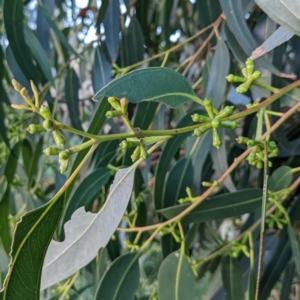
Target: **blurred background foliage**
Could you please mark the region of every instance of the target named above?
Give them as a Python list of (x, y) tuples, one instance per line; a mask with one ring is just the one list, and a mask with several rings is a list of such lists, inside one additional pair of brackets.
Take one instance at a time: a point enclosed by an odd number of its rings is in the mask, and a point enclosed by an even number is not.
[[(134, 69), (161, 66), (176, 70), (186, 77), (198, 96), (211, 98), (215, 107), (219, 108), (225, 104), (235, 105), (235, 112), (245, 109), (246, 104), (271, 96), (269, 92), (254, 86), (244, 95), (236, 94), (234, 84), (227, 84), (224, 77), (230, 73), (239, 74), (244, 62), (257, 47), (268, 53), (257, 59), (256, 69), (261, 70), (263, 82), (281, 88), (300, 76), (300, 39), (294, 26), (299, 19), (293, 20), (281, 10), (281, 21), (275, 18), (277, 6), (273, 3), (261, 8), (252, 0), (160, 0), (155, 1), (147, 0), (54, 0), (9, 1), (1, 0), (0, 8), (0, 202), (0, 287), (6, 275), (13, 230), (21, 215), (46, 203), (65, 182), (67, 176), (59, 174), (57, 160), (44, 156), (42, 150), (52, 143), (49, 135), (28, 135), (25, 130), (31, 122), (39, 123), (35, 114), (13, 110), (9, 104), (22, 104), (22, 100), (10, 84), (13, 77), (30, 91), (30, 79), (40, 88), (42, 100), (47, 101), (57, 120), (80, 130), (87, 130), (94, 112), (99, 104), (92, 100), (93, 95), (112, 80)], [(256, 118), (252, 114), (243, 119), (239, 130), (222, 130), (223, 145), (218, 152), (211, 147), (211, 137), (207, 133), (190, 156), (195, 139), (190, 133), (172, 139), (137, 168), (132, 199), (121, 226), (126, 227), (132, 211), (138, 211), (137, 227), (163, 220), (156, 210), (173, 206), (186, 196), (185, 188), (190, 185), (194, 196), (206, 191), (201, 185), (201, 181), (211, 181), (219, 177), (245, 148), (234, 140), (239, 135), (252, 137), (256, 127)], [(157, 299), (157, 290), (172, 284), (172, 275), (176, 252), (181, 247), (171, 234), (154, 239), (134, 268), (127, 269), (133, 257), (124, 245), (125, 240), (133, 242), (136, 234), (116, 233), (105, 248), (100, 249), (95, 259), (72, 277), (41, 292), (41, 299)], [(249, 260), (241, 251), (235, 259), (228, 255), (228, 243), (253, 225), (260, 217), (260, 203), (245, 212), (237, 208), (233, 217), (224, 219), (218, 215), (210, 214), (205, 221), (198, 216), (184, 224), (187, 259), (183, 265), (180, 287), (186, 292), (180, 299), (226, 299), (239, 299), (250, 292)], [(300, 259), (291, 248), (298, 249), (300, 205), (298, 188), (283, 202), (294, 227), (295, 240), (290, 240), (286, 225), (267, 226), (264, 247), (263, 268), (259, 299), (299, 299), (299, 273)], [(63, 225), (77, 208), (83, 206), (89, 211), (97, 212), (104, 202), (112, 179), (109, 166), (131, 166), (130, 151), (122, 152), (118, 147), (118, 140), (102, 143), (81, 173), (69, 197), (64, 216), (55, 235), (58, 240), (63, 240)], [(279, 156), (272, 159), (273, 182), (280, 182), (280, 187), (272, 191), (286, 189), (299, 174), (290, 171), (300, 165), (300, 116), (299, 111), (272, 135), (280, 150)], [(135, 127), (146, 129), (160, 129), (182, 127), (191, 124), (190, 113), (199, 106), (189, 103), (174, 110), (162, 103), (149, 103), (129, 104), (129, 115)], [(250, 200), (257, 197), (255, 190), (263, 186), (263, 172), (242, 162), (217, 190), (215, 195), (233, 207), (231, 193), (246, 189)], [(281, 114), (300, 100), (300, 89), (295, 89), (272, 104), (272, 110)], [(98, 131), (107, 134), (127, 131), (122, 121), (109, 119)], [(130, 282), (125, 282), (122, 292), (126, 297), (102, 296), (119, 288), (119, 282), (111, 281), (115, 274), (125, 274)], [(253, 229), (254, 257), (257, 262), (259, 229)], [(81, 143), (80, 137), (65, 133), (69, 146)], [(274, 44), (274, 35), (280, 25), (285, 28)], [(145, 241), (150, 236), (146, 231), (138, 243)], [(173, 298), (159, 291), (162, 300)], [(105, 271), (109, 265), (115, 273)], [(273, 115), (272, 124), (279, 118)], [(237, 290), (231, 294), (232, 284)], [(263, 44), (272, 34), (273, 39)], [(192, 260), (194, 273), (189, 265)], [(273, 1), (283, 3), (290, 1)]]

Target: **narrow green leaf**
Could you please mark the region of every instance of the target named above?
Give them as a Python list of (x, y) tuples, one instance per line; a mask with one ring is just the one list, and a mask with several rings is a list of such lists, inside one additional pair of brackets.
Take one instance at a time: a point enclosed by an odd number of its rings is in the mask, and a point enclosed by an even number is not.
[(53, 30), (60, 41), (67, 50), (71, 53), (78, 57), (80, 57), (80, 56), (72, 47), (62, 32), (57, 26), (53, 20), (52, 20), (51, 16), (45, 7), (39, 1), (39, 5), (42, 11), (50, 26)]
[(30, 173), (31, 161), (33, 155), (33, 151), (31, 142), (27, 139), (26, 138), (23, 142), (22, 149), (22, 156), (23, 160), (24, 170), (27, 176), (29, 177)]
[[(239, 44), (248, 56), (250, 56), (252, 52), (257, 46), (257, 44), (254, 39), (247, 25), (242, 6), (242, 1), (228, 0), (220, 0), (221, 5), (223, 10), (223, 12), (226, 16), (226, 21), (229, 28), (236, 38)], [(267, 69), (274, 74), (278, 76), (284, 75), (267, 60), (263, 57), (257, 59), (257, 61), (262, 67)]]
[(166, 49), (170, 48), (170, 44), (171, 26), (170, 22), (171, 16), (172, 11), (174, 2), (173, 0), (165, 0), (163, 2), (161, 14), (162, 20), (162, 33), (163, 39), (165, 42), (165, 47)]
[(86, 207), (86, 211), (90, 211), (91, 207), (91, 203), (95, 198), (102, 188), (108, 181), (111, 176), (111, 170), (107, 168), (100, 168), (95, 170), (84, 179), (73, 194), (68, 203), (64, 217), (63, 224), (70, 219), (73, 212), (78, 208), (83, 206)]
[(138, 259), (140, 255), (139, 253), (127, 253), (117, 258), (109, 267), (103, 276), (96, 291), (95, 300), (110, 299), (118, 300), (127, 299), (133, 299), (139, 284), (139, 279), (140, 275), (139, 268)]
[(224, 287), (226, 291), (226, 299), (231, 300), (240, 300), (244, 299), (243, 280), (243, 276), (238, 260), (230, 256), (226, 256), (222, 258), (222, 279)]
[(105, 33), (106, 38), (105, 40), (111, 59), (113, 63), (116, 61), (118, 54), (120, 39), (119, 41), (120, 23), (120, 5), (119, 0), (111, 0), (108, 4), (103, 22)]
[(195, 278), (191, 267), (185, 255), (178, 252), (174, 252), (164, 259), (164, 260), (160, 266), (158, 273), (158, 296), (159, 300), (169, 300), (171, 299), (178, 300), (195, 299)]
[(98, 92), (94, 97), (95, 100), (99, 100), (104, 96), (114, 96), (118, 98), (126, 97), (130, 102), (139, 103), (142, 101), (159, 101), (171, 106), (172, 108), (176, 108), (182, 104), (195, 98), (194, 91), (186, 79), (180, 74), (170, 69), (157, 67), (153, 68), (149, 68), (133, 71), (121, 77), (114, 80)]
[(29, 27), (25, 26), (24, 31), (24, 32), (26, 43), (29, 48), (33, 54), (36, 60), (44, 74), (47, 80), (54, 86), (54, 80), (52, 75), (49, 61), (47, 56), (44, 50), (39, 41), (35, 35), (29, 28)]
[(287, 41), (291, 39), (294, 34), (292, 33), (287, 29), (282, 26), (280, 26), (273, 34), (264, 41), (262, 45), (261, 45), (253, 51), (250, 58), (254, 60), (268, 52), (272, 50), (276, 47)]
[(107, 61), (104, 51), (103, 46), (100, 45), (95, 48), (95, 55), (92, 73), (93, 85), (94, 91), (98, 91), (111, 81), (112, 73), (112, 68), (111, 64)]
[(255, 1), (267, 15), (277, 23), (285, 27), (295, 34), (300, 35), (299, 25), (300, 19), (300, 15), (298, 11), (299, 7), (297, 1), (281, 0), (255, 0)]
[(34, 82), (38, 83), (40, 82), (38, 70), (31, 60), (31, 54), (25, 42), (23, 30), (23, 1), (21, 0), (9, 1), (11, 0), (5, 0), (4, 2), (3, 9), (4, 23), (6, 31), (6, 35), (15, 58), (17, 63), (24, 74), (28, 80), (34, 80)]
[(48, 246), (50, 242), (59, 221), (63, 207), (63, 201), (57, 201), (54, 203), (51, 201), (45, 205), (22, 216), (21, 220), (17, 224), (15, 231), (11, 255), (11, 261), (9, 266), (9, 270), (4, 283), (3, 300), (16, 299), (23, 299), (40, 300), (40, 284), (42, 267), (45, 255), (45, 250)]
[(212, 100), (212, 105), (217, 108), (220, 106), (223, 100), (226, 88), (227, 82), (223, 79), (228, 75), (229, 71), (230, 58), (227, 46), (223, 40), (219, 39), (217, 43), (217, 47), (212, 60), (211, 69), (209, 77), (206, 92), (204, 96)]
[[(73, 214), (70, 221), (65, 224), (65, 240), (62, 242), (52, 241), (49, 246), (43, 267), (42, 280), (41, 279), (42, 290), (57, 282), (62, 280), (68, 277), (90, 262), (96, 255), (100, 248), (106, 246), (122, 218), (128, 204), (132, 190), (135, 170), (137, 163), (131, 166), (131, 167), (119, 170), (116, 174), (115, 179), (110, 189), (110, 193), (105, 203), (100, 212), (96, 214), (86, 213), (83, 207), (76, 210)], [(77, 227), (77, 230), (72, 230)]]
[(70, 70), (67, 75), (65, 82), (65, 88), (66, 102), (67, 104), (71, 122), (74, 127), (75, 128), (79, 130), (83, 131), (81, 123), (79, 116), (79, 102), (78, 93), (80, 86), (79, 80), (74, 69), (70, 69)]
[(100, 2), (102, 3), (101, 4), (98, 14), (95, 27), (96, 27), (97, 33), (98, 34), (100, 34), (100, 26), (105, 16), (109, 2), (109, 0), (104, 0)]
[(40, 158), (42, 154), (43, 148), (43, 135), (39, 140), (38, 145), (37, 143), (36, 148), (32, 157), (30, 165), (30, 171), (28, 179), (28, 187), (31, 187), (34, 180), (37, 174), (38, 170), (38, 163)]
[[(156, 170), (155, 176), (156, 178), (154, 186), (154, 193), (153, 198), (154, 196), (155, 209), (159, 209), (163, 208), (163, 193), (165, 182), (166, 175), (169, 170), (171, 162), (174, 156), (178, 150), (181, 144), (191, 133), (179, 135), (167, 141), (160, 157)], [(178, 123), (177, 128), (179, 128), (193, 124), (189, 113), (183, 117)], [(203, 113), (203, 111), (198, 110), (191, 112), (191, 114), (196, 113)]]
[(292, 261), (287, 264), (282, 282), (282, 286), (279, 299), (288, 299), (290, 295), (292, 286), (293, 285), (293, 281), (295, 274), (295, 265), (293, 261)]
[(144, 39), (142, 30), (138, 20), (134, 16), (131, 21), (129, 26), (122, 31), (122, 39), (120, 47), (120, 63), (122, 67), (125, 67), (133, 64), (139, 61), (143, 60), (144, 54)]
[(275, 170), (270, 177), (269, 180), (268, 188), (273, 192), (279, 191), (283, 189), (288, 187), (291, 184), (293, 176), (292, 170), (290, 167), (286, 166), (282, 166)]
[(203, 28), (215, 22), (222, 12), (222, 10), (220, 4), (218, 0), (196, 0), (195, 5), (197, 11), (199, 15), (198, 17), (201, 28)]
[(296, 270), (298, 274), (299, 279), (300, 277), (300, 251), (299, 244), (295, 235), (293, 228), (292, 229), (290, 222), (288, 225), (288, 231), (289, 241), (291, 246), (293, 257), (294, 262), (296, 267)]
[[(206, 221), (222, 219), (240, 215), (251, 212), (258, 208), (261, 204), (262, 194), (262, 190), (254, 188), (252, 189), (247, 189), (239, 191), (233, 193), (229, 193), (211, 197), (210, 199), (205, 201), (196, 208), (190, 213), (181, 220), (187, 222), (202, 222)], [(157, 211), (162, 214), (168, 219), (173, 218), (187, 208), (191, 204), (185, 204), (181, 205), (177, 205), (166, 209), (161, 209)]]

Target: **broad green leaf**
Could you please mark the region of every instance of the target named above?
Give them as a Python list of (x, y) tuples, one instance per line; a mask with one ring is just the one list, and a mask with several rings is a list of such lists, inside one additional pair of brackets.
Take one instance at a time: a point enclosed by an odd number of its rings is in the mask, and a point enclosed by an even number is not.
[[(267, 15), (277, 23), (285, 27), (290, 31), (295, 34), (300, 35), (299, 25), (300, 23), (300, 15), (297, 11), (299, 8), (299, 3), (297, 4), (298, 1), (280, 0), (255, 0), (255, 1)], [(292, 7), (296, 7), (294, 11)]]
[(3, 13), (4, 21), (6, 32), (6, 36), (8, 40), (14, 56), (18, 65), (28, 80), (34, 80), (34, 82), (39, 83), (40, 81), (39, 74), (38, 70), (34, 64), (31, 59), (31, 54), (25, 42), (23, 30), (23, 1), (21, 0), (9, 1), (11, 0), (5, 0), (3, 7)]
[[(229, 28), (236, 38), (239, 44), (248, 56), (250, 56), (252, 52), (257, 46), (257, 44), (254, 39), (249, 29), (244, 16), (242, 5), (241, 1), (229, 0), (220, 0), (221, 5), (224, 13), (226, 17), (226, 21)], [(267, 69), (274, 74), (278, 76), (284, 75), (277, 69), (267, 60), (263, 57), (257, 59), (257, 61), (262, 67)]]
[(121, 220), (129, 201), (133, 185), (134, 175), (137, 162), (131, 167), (119, 170), (116, 174), (115, 179), (110, 189), (110, 193), (104, 205), (99, 213), (93, 214), (85, 212), (83, 207), (76, 210), (73, 214), (70, 221), (67, 222), (64, 227), (65, 231), (65, 239), (62, 243), (54, 240), (50, 243), (44, 262), (41, 284), (42, 290), (68, 277), (89, 263), (96, 255), (99, 249), (106, 246)]
[[(227, 154), (225, 143), (225, 129), (221, 127), (218, 131), (220, 136), (221, 141), (223, 141), (222, 145), (221, 145), (220, 149), (216, 149), (215, 147), (211, 147), (211, 156), (213, 163), (213, 168), (215, 169), (216, 173), (216, 178), (218, 178), (228, 169)], [(231, 175), (228, 175), (222, 183), (226, 187), (228, 191), (232, 192), (236, 192), (236, 188), (232, 180)]]
[(171, 106), (172, 108), (176, 108), (182, 104), (196, 97), (192, 88), (186, 79), (180, 74), (170, 69), (156, 67), (154, 68), (149, 68), (133, 71), (123, 76), (116, 79), (99, 91), (98, 91), (94, 97), (95, 100), (98, 100), (105, 96), (114, 96), (118, 98), (126, 97), (130, 102), (139, 103), (142, 101), (159, 101)]
[(290, 243), (293, 256), (293, 260), (295, 264), (297, 273), (299, 278), (300, 278), (300, 253), (299, 242), (298, 242), (294, 231), (289, 222), (288, 227), (288, 233), (289, 241)]
[(107, 0), (103, 0), (102, 2), (101, 0), (101, 5), (99, 10), (96, 22), (96, 27), (95, 25), (97, 32), (97, 34), (100, 34), (100, 26), (105, 16), (109, 2), (111, 1)]
[(238, 260), (230, 256), (226, 256), (222, 258), (222, 279), (224, 287), (226, 291), (226, 299), (231, 300), (240, 300), (244, 299), (243, 280), (243, 276)]
[(111, 170), (107, 168), (100, 168), (95, 170), (84, 179), (77, 188), (74, 192), (68, 203), (64, 217), (63, 224), (70, 219), (73, 212), (78, 208), (83, 206), (87, 208), (87, 212), (91, 209), (91, 205), (92, 201), (96, 198), (97, 194), (101, 191), (102, 187), (106, 184), (111, 176)]
[(210, 73), (206, 90), (205, 97), (206, 97), (212, 100), (212, 105), (217, 108), (220, 106), (223, 100), (226, 88), (227, 82), (223, 79), (228, 75), (229, 71), (230, 58), (227, 46), (223, 40), (219, 39), (217, 43), (217, 47), (212, 60)]
[(120, 47), (120, 66), (125, 67), (131, 65), (142, 60), (144, 56), (144, 39), (141, 27), (138, 20), (134, 16), (131, 21), (129, 26), (122, 31), (122, 39)]
[(41, 3), (39, 0), (39, 4), (40, 8), (42, 11), (50, 26), (53, 30), (60, 41), (67, 50), (71, 53), (78, 57), (80, 57), (78, 53), (74, 50), (62, 32), (57, 26), (53, 20), (51, 16), (47, 10)]
[(103, 47), (103, 46), (98, 45), (95, 49), (95, 55), (92, 73), (93, 85), (94, 91), (98, 91), (111, 81), (112, 73), (112, 67), (110, 63), (106, 59)]
[(292, 33), (287, 29), (282, 26), (280, 26), (273, 34), (264, 41), (264, 43), (253, 51), (250, 58), (254, 60), (268, 52), (272, 50), (276, 47), (287, 41), (291, 39), (294, 34)]
[(127, 299), (133, 299), (139, 284), (139, 278), (140, 276), (138, 259), (140, 255), (139, 253), (127, 253), (117, 258), (109, 267), (103, 276), (96, 291), (95, 300), (110, 299), (118, 300)]
[[(261, 204), (262, 194), (262, 190), (254, 188), (252, 189), (247, 189), (239, 191), (232, 193), (228, 193), (212, 197), (208, 199), (202, 203), (186, 216), (181, 220), (184, 222), (202, 222), (206, 221), (222, 219), (240, 215), (251, 212), (258, 208)], [(162, 214), (169, 219), (174, 217), (180, 213), (187, 208), (191, 204), (184, 204), (182, 205), (178, 205), (165, 209), (158, 210), (158, 212)]]
[(160, 266), (158, 273), (158, 296), (159, 300), (168, 300), (172, 299), (176, 300), (180, 300), (195, 299), (195, 278), (191, 267), (185, 255), (178, 252), (173, 252), (167, 257), (163, 261)]
[(17, 224), (14, 235), (13, 244), (11, 254), (11, 260), (8, 273), (4, 283), (4, 289), (0, 295), (1, 300), (18, 299), (23, 299), (40, 300), (40, 284), (42, 267), (45, 255), (45, 250), (48, 246), (54, 233), (61, 216), (62, 210), (64, 205), (63, 201), (50, 201), (45, 205), (22, 216), (21, 220)]
[(280, 167), (273, 172), (269, 179), (268, 185), (268, 189), (273, 192), (279, 191), (285, 188), (289, 187), (290, 183), (291, 184), (293, 176), (292, 170), (290, 167), (286, 166), (281, 166), (283, 167)]
[(75, 128), (79, 130), (83, 131), (81, 123), (79, 116), (79, 102), (78, 93), (80, 86), (79, 80), (74, 69), (70, 69), (65, 80), (65, 88), (66, 102), (67, 104), (71, 122), (74, 127)]
[(24, 29), (24, 34), (27, 45), (33, 54), (37, 63), (38, 63), (40, 67), (43, 72), (46, 79), (54, 86), (54, 80), (52, 75), (50, 66), (50, 62), (46, 54), (39, 41), (33, 32), (26, 26)]
[(108, 4), (103, 22), (104, 27), (105, 31), (105, 35), (106, 39), (105, 40), (111, 59), (112, 63), (116, 61), (118, 54), (120, 39), (119, 41), (120, 23), (120, 4), (118, 0), (110, 0)]
[[(171, 162), (174, 156), (182, 143), (191, 133), (185, 133), (187, 134), (182, 134), (172, 138), (172, 139), (168, 140), (164, 147), (157, 166), (155, 176), (156, 178), (154, 186), (154, 194), (153, 194), (155, 206), (156, 210), (163, 208), (163, 193), (165, 182), (166, 175), (169, 170)], [(177, 128), (179, 128), (190, 125), (193, 123), (191, 119), (190, 114), (183, 117), (178, 123)], [(194, 113), (203, 113), (203, 111), (197, 110), (191, 112), (191, 116)]]

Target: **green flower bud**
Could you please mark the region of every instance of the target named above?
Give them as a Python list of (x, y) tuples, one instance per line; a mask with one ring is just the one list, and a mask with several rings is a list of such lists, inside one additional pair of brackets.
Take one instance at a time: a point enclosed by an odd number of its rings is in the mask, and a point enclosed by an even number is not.
[(192, 115), (191, 116), (191, 117), (193, 121), (194, 122), (198, 122), (202, 123), (207, 122), (211, 122), (211, 119), (209, 117), (202, 115), (198, 114), (194, 114)]
[(31, 88), (33, 92), (35, 100), (35, 105), (38, 109), (40, 104), (39, 99), (39, 94), (38, 90), (36, 86), (32, 80), (30, 80)]
[(248, 90), (250, 86), (249, 82), (244, 82), (246, 83), (243, 83), (236, 88), (236, 93), (239, 94), (246, 93)]
[(114, 97), (108, 97), (108, 101), (113, 108), (118, 111), (121, 111), (121, 106), (119, 101)]
[(270, 147), (270, 150), (275, 150), (277, 147), (277, 145), (275, 141), (269, 141), (268, 146), (269, 149)]
[(250, 153), (249, 154), (247, 158), (248, 162), (252, 165), (255, 165), (257, 161), (256, 156), (257, 150), (257, 146), (254, 146)]
[(65, 147), (65, 140), (63, 136), (61, 134), (59, 130), (55, 130), (51, 132), (53, 133), (52, 134), (55, 142), (58, 147), (63, 148)]
[(221, 121), (220, 124), (221, 127), (229, 128), (231, 129), (235, 129), (240, 127), (239, 123), (235, 121)]
[(110, 119), (111, 118), (118, 116), (121, 116), (122, 115), (122, 111), (118, 111), (117, 110), (113, 111), (107, 111), (105, 116)]
[(45, 120), (52, 120), (52, 116), (50, 111), (48, 107), (44, 105), (42, 105), (39, 111), (42, 116)]
[(225, 77), (227, 81), (231, 83), (232, 82), (234, 82), (234, 77), (236, 77), (232, 74), (229, 74), (229, 75)]
[(248, 77), (250, 77), (252, 75), (254, 68), (254, 61), (249, 58), (246, 60), (246, 69)]
[(19, 81), (18, 83), (15, 79), (12, 79), (12, 84), (14, 88), (17, 92), (21, 92), (20, 91), (22, 88), (20, 84), (19, 85)]
[(221, 119), (222, 119), (232, 114), (233, 110), (234, 110), (234, 106), (225, 106), (227, 107), (223, 107), (225, 108), (221, 110), (216, 116), (216, 118)]
[(249, 139), (249, 138), (241, 136), (240, 136), (235, 140), (240, 144), (246, 144)]
[(141, 144), (137, 141), (129, 141), (125, 140), (123, 141), (118, 145), (123, 149), (127, 149), (133, 147), (139, 146)]
[(203, 102), (205, 108), (207, 112), (209, 117), (212, 119), (214, 118), (213, 108), (212, 105), (212, 101), (210, 99), (206, 98), (205, 99)]
[(140, 158), (144, 159), (143, 160), (147, 159), (149, 155), (147, 151), (143, 145), (140, 145)]
[(212, 136), (213, 146), (217, 148), (218, 149), (220, 149), (221, 144), (222, 146), (222, 142), (221, 140), (218, 132), (216, 128), (212, 128)]
[(69, 164), (70, 159), (69, 161), (69, 159), (65, 160), (59, 159), (60, 166), (60, 170), (61, 174), (65, 173), (67, 171)]
[(140, 157), (140, 155), (141, 151), (140, 146), (137, 146), (132, 155), (131, 156), (132, 161), (133, 163), (137, 161)]
[(31, 134), (43, 132), (44, 132), (48, 131), (42, 126), (38, 124), (31, 124), (27, 129), (27, 131)]
[(128, 107), (129, 103), (129, 100), (126, 98), (124, 97), (120, 99), (121, 110), (123, 114), (126, 114), (127, 112)]
[(43, 151), (45, 155), (50, 156), (55, 156), (59, 154), (61, 150), (55, 147), (49, 147), (47, 148)]
[(55, 127), (55, 125), (53, 121), (49, 119), (45, 119), (43, 122), (43, 128), (44, 128), (49, 131), (52, 131)]
[(243, 68), (242, 71), (243, 76), (246, 78), (248, 78), (248, 76), (247, 69), (245, 68)]
[(261, 169), (263, 168), (263, 161), (260, 160), (256, 162), (256, 168)]
[(252, 79), (255, 80), (261, 77), (261, 72), (257, 70), (257, 71), (254, 72), (251, 76)]
[(253, 147), (257, 145), (263, 146), (263, 143), (260, 141), (249, 139), (246, 144), (247, 144), (248, 147)]
[(272, 161), (268, 161), (268, 167), (270, 167), (270, 169), (273, 165)]
[(230, 82), (245, 82), (245, 78), (238, 76), (232, 75), (234, 74), (228, 74), (230, 75), (226, 76), (227, 81)]
[(214, 118), (211, 123), (212, 127), (215, 128), (219, 128), (220, 126), (220, 120), (216, 118)]
[(194, 135), (196, 136), (200, 136), (211, 128), (212, 126), (211, 124), (207, 124), (205, 125), (195, 129), (194, 131)]
[(68, 160), (70, 156), (70, 153), (67, 151), (64, 150), (60, 152), (59, 155), (59, 159), (64, 160)]

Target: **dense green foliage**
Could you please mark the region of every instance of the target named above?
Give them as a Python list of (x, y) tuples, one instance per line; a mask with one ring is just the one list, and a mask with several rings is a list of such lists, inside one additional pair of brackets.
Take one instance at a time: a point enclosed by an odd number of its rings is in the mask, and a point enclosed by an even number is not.
[(299, 298), (300, 260), (299, 236), (300, 196), (300, 79), (300, 31), (300, 15), (294, 1), (176, 0), (101, 1), (47, 0), (38, 1), (4, 0), (0, 2), (0, 31), (1, 37), (0, 60), (0, 293), (0, 300), (70, 299), (121, 300), (295, 299)]

